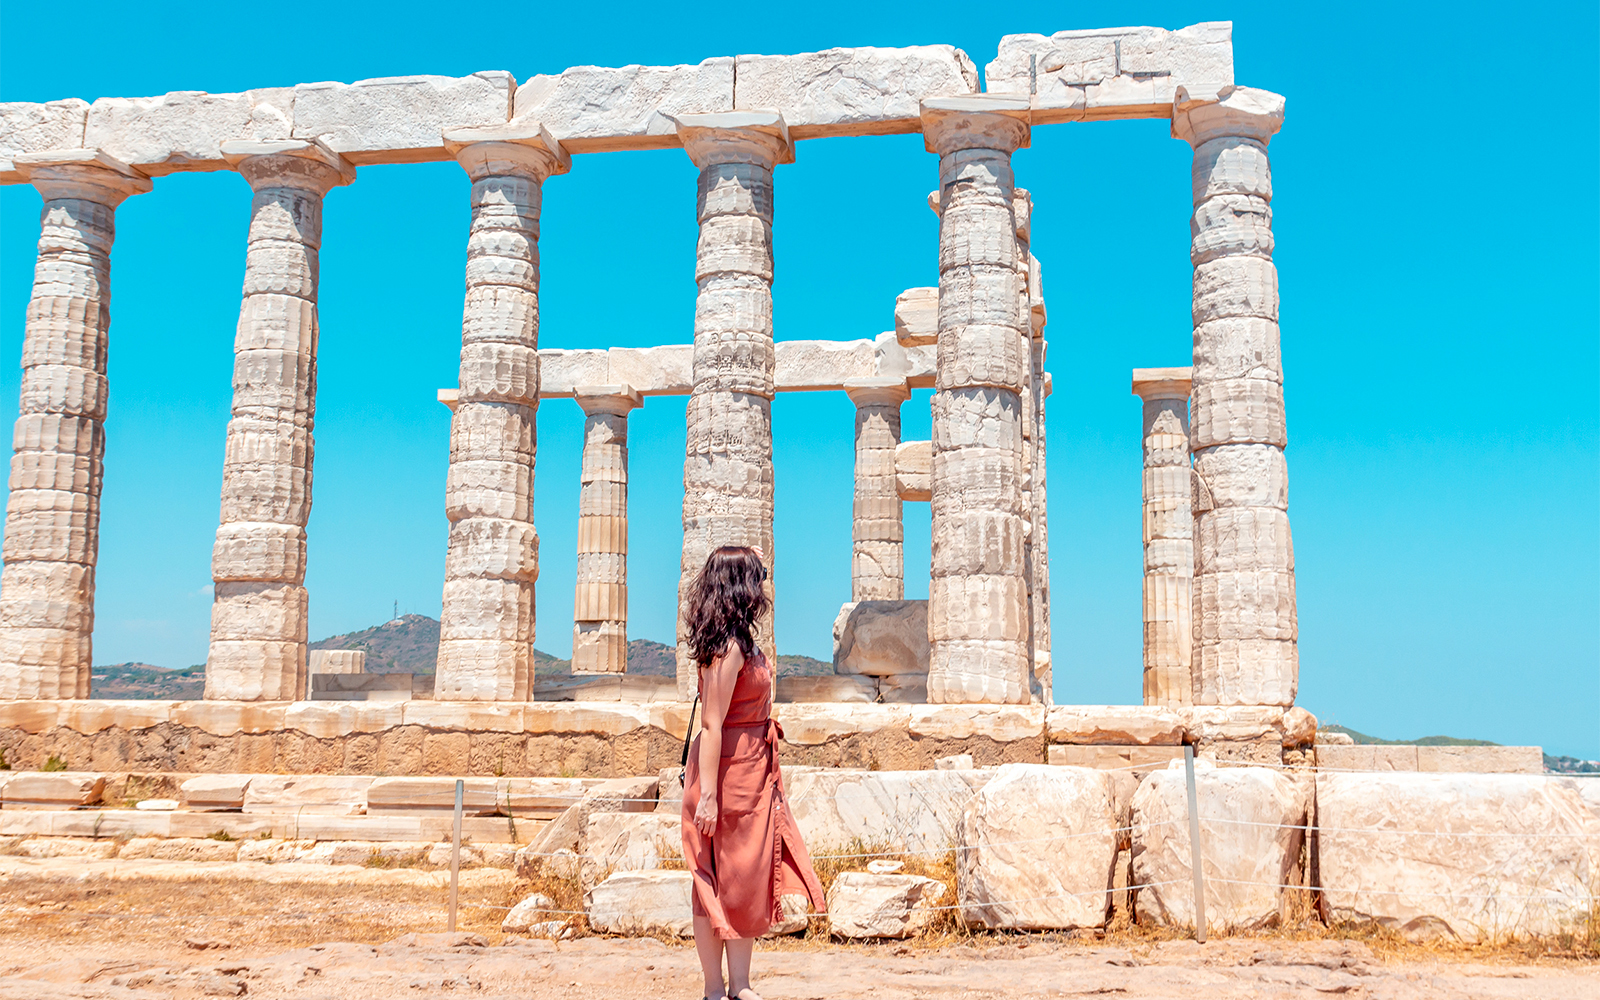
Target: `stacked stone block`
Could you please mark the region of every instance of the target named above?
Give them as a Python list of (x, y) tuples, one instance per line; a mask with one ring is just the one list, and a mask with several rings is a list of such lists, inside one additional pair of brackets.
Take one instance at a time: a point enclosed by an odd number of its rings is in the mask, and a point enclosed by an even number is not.
[(1194, 346), (1191, 444), (1194, 455), (1195, 573), (1194, 598), (1194, 692), (1196, 704), (1289, 705), (1295, 699), (1298, 667), (1293, 555), (1287, 507), (1286, 435), (1279, 345), (1277, 273), (1272, 259), (1271, 184), (1267, 143), (1282, 125), (1284, 102), (1280, 95), (1238, 87), (1221, 100), (1174, 114), (1172, 130), (1194, 148), (1192, 241)]
[(627, 668), (628, 449), (627, 444), (627, 414), (643, 400), (630, 386), (578, 387), (575, 397), (586, 414), (580, 488), (572, 670), (573, 674), (622, 674)]
[(1193, 703), (1191, 668), (1192, 632), (1191, 604), (1194, 564), (1193, 523), (1190, 495), (1189, 397), (1191, 372), (1189, 368), (1134, 369), (1132, 389), (1143, 400), (1143, 535), (1144, 557), (1143, 597), (1144, 703), (1148, 705), (1185, 705)]
[(890, 377), (848, 380), (845, 390), (856, 407), (852, 571), (852, 601), (904, 600), (903, 505), (895, 485), (895, 452), (901, 441), (901, 405), (910, 396), (903, 380)]
[(929, 616), (930, 655), (929, 700), (935, 703), (1025, 703), (1030, 699), (1029, 590), (1024, 549), (1026, 518), (1023, 494), (1024, 401), (1031, 368), (1024, 286), (1019, 273), (1011, 153), (1029, 142), (1025, 100), (975, 97), (924, 101), (923, 126), (926, 147), (940, 156), (940, 221), (938, 351), (932, 414), (932, 549)]
[(532, 694), (538, 538), (532, 519), (539, 373), (537, 349), (539, 268), (538, 243), (543, 180), (570, 168), (567, 154), (540, 126), (514, 125), (446, 132), (445, 143), (472, 180), (458, 402), (452, 416), (450, 464), (446, 485), (446, 514), (450, 522), (435, 695), (439, 700), (524, 701)]
[[(678, 119), (679, 138), (700, 171), (697, 204), (700, 232), (696, 258), (697, 296), (685, 463), (677, 670), (680, 696), (689, 701), (697, 689), (696, 669), (685, 643), (684, 609), (689, 590), (710, 551), (722, 545), (756, 546), (764, 552), (769, 570), (773, 561), (774, 484), (771, 433), (771, 402), (775, 389), (771, 283), (773, 278), (773, 170), (778, 163), (793, 161), (793, 147), (782, 117), (772, 112), (742, 112), (718, 115), (687, 115)], [(760, 625), (759, 644), (771, 663), (777, 663), (770, 611)]]
[(44, 198), (35, 278), (26, 318), (19, 414), (15, 426), (0, 583), (0, 699), (82, 698), (89, 697), (94, 613), (94, 584), (105, 437), (111, 258), (116, 207), (130, 195), (150, 190), (151, 182), (119, 162), (87, 149), (63, 153), (18, 157), (18, 165)]
[(295, 700), (305, 697), (307, 669), (306, 525), (311, 505), (317, 342), (317, 297), (323, 197), (331, 188), (354, 180), (354, 168), (316, 141), (226, 142), (222, 151), (254, 190), (242, 303), (236, 335), (232, 414), (226, 440), (219, 526), (213, 551), (214, 598), (204, 697), (227, 700)]

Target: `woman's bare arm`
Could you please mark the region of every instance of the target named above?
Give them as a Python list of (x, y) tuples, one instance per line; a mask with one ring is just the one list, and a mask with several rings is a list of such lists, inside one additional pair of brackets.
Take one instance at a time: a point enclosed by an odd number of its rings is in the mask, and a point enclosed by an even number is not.
[(694, 819), (695, 825), (701, 834), (709, 837), (715, 835), (718, 815), (718, 787), (724, 723), (744, 658), (738, 643), (730, 640), (728, 647), (706, 667), (701, 668), (704, 673), (702, 704), (702, 729), (698, 754), (700, 793)]

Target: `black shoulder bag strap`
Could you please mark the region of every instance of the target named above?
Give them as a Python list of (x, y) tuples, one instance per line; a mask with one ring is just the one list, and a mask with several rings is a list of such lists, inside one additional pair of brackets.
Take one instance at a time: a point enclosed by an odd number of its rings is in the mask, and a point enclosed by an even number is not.
[(682, 784), (689, 754), (691, 742), (694, 734), (694, 721), (699, 702), (699, 695), (697, 694), (691, 708), (691, 713), (686, 731), (680, 764), (680, 785)]

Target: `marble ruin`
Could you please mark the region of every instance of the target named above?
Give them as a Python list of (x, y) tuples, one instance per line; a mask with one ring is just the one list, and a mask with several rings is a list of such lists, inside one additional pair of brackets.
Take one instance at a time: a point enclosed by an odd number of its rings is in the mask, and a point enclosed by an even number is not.
[[(1296, 682), (1293, 570), (1287, 522), (1267, 142), (1282, 122), (1283, 99), (1233, 83), (1229, 24), (1207, 23), (1176, 31), (1144, 28), (1005, 37), (980, 89), (975, 64), (949, 45), (710, 59), (695, 66), (574, 69), (521, 82), (502, 72), (309, 84), (226, 95), (177, 92), (162, 97), (0, 105), (0, 181), (35, 184), (45, 199), (38, 268), (28, 317), (0, 605), (0, 696), (26, 699), (87, 697), (105, 408), (110, 249), (116, 205), (172, 171), (237, 170), (254, 192), (212, 579), (216, 582), (205, 698), (222, 701), (296, 701), (307, 697), (306, 525), (312, 494), (322, 200), (369, 164), (455, 159), (468, 176), (471, 206), (459, 386), (441, 395), (453, 411), (445, 509), (450, 525), (435, 698), (444, 701), (529, 701), (539, 536), (532, 522), (536, 412), (540, 399), (575, 398), (585, 416), (572, 669), (578, 674), (625, 674), (627, 633), (627, 413), (653, 394), (689, 396), (683, 508), (683, 584), (716, 544), (756, 544), (774, 559), (771, 399), (779, 391), (844, 391), (858, 407), (851, 602), (905, 600), (902, 503), (931, 503), (934, 541), (927, 613), (926, 701), (935, 704), (1049, 704), (1055, 699), (1049, 620), (1044, 414), (1048, 389), (1042, 268), (1029, 249), (1032, 206), (1010, 163), (1038, 126), (1119, 118), (1165, 118), (1194, 151), (1194, 414), (1169, 390), (1160, 427), (1147, 425), (1147, 703), (1291, 706)], [(920, 132), (937, 168), (938, 286), (907, 291), (895, 304), (895, 330), (870, 341), (776, 341), (771, 316), (773, 191), (805, 138)], [(680, 146), (700, 170), (693, 343), (649, 349), (541, 350), (538, 345), (539, 217), (546, 186), (593, 153)], [(899, 410), (916, 387), (933, 389), (931, 441), (902, 442)], [(693, 667), (680, 651), (678, 697), (690, 697)], [(776, 654), (770, 620), (761, 641)]]

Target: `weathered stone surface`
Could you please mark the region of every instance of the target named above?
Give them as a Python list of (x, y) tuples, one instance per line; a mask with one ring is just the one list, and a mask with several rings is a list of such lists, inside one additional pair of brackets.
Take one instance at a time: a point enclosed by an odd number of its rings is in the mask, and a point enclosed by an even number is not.
[(122, 860), (152, 860), (206, 862), (231, 862), (237, 860), (241, 844), (234, 842), (195, 838), (151, 838), (133, 838), (115, 855)]
[(907, 347), (917, 347), (932, 346), (936, 344), (938, 331), (938, 303), (939, 291), (937, 287), (909, 288), (897, 296), (894, 313), (896, 338), (901, 345)]
[(902, 674), (877, 678), (878, 692), (878, 699), (881, 703), (922, 705), (928, 703), (927, 674)]
[(612, 813), (649, 813), (654, 811), (658, 778), (653, 777), (606, 779), (585, 790), (581, 798), (550, 823), (530, 845), (532, 854), (548, 854), (560, 849), (580, 850), (591, 815), (601, 812)]
[(1535, 746), (1516, 747), (1508, 746), (1448, 746), (1418, 745), (1416, 749), (1418, 763), (1417, 770), (1424, 772), (1458, 772), (1537, 775), (1544, 773), (1542, 748)]
[[(515, 116), (538, 120), (575, 153), (667, 147), (679, 145), (674, 118), (686, 114), (707, 114), (734, 109), (734, 58), (718, 57), (693, 65), (666, 66), (572, 67), (559, 74), (532, 76), (515, 91)], [(605, 384), (605, 378), (587, 384)]]
[(1033, 123), (1124, 118), (1169, 118), (1175, 99), (1181, 104), (1214, 100), (1234, 83), (1230, 22), (1204, 22), (1174, 31), (1147, 27), (1063, 31), (1050, 36), (1031, 34), (1005, 36), (1000, 42), (997, 58), (984, 69), (988, 92), (1031, 95)]
[[(456, 778), (380, 777), (371, 780), (365, 794), (366, 809), (369, 815), (427, 815), (454, 814)], [(499, 811), (504, 798), (503, 791), (508, 782), (502, 779), (484, 778), (465, 778), (463, 782), (463, 814), (470, 816), (494, 815)]]
[(914, 935), (930, 922), (936, 912), (931, 909), (944, 899), (945, 885), (926, 876), (845, 872), (836, 877), (829, 889), (827, 898), (829, 922), (833, 935), (849, 939), (870, 938), (906, 938)]
[[(1219, 929), (1254, 929), (1275, 923), (1281, 914), (1282, 885), (1291, 884), (1300, 855), (1312, 789), (1310, 783), (1266, 768), (1216, 767), (1200, 760), (1196, 765), (1196, 786), (1206, 891), (1206, 924)], [(1195, 918), (1186, 780), (1182, 763), (1175, 761), (1170, 767), (1144, 777), (1132, 799), (1132, 884), (1150, 886), (1139, 890), (1139, 913), (1161, 923), (1194, 926)]]
[(692, 932), (691, 891), (693, 878), (687, 871), (638, 871), (613, 874), (585, 896), (590, 927), (600, 933), (639, 935), (664, 933), (687, 938)]
[(1117, 819), (1110, 778), (1105, 773), (1084, 768), (1028, 764), (1003, 764), (966, 807), (961, 824), (958, 858), (958, 893), (963, 921), (985, 927), (1016, 929), (1061, 929), (1102, 926), (1106, 919), (1117, 847)]
[(98, 803), (104, 790), (105, 776), (101, 774), (62, 771), (58, 772), (23, 772), (13, 775), (0, 791), (5, 809), (31, 809), (50, 810), (75, 809)]
[(824, 136), (840, 136), (916, 132), (920, 126), (920, 104), (926, 98), (970, 94), (978, 91), (977, 69), (965, 53), (946, 44), (900, 48), (840, 48), (804, 54), (772, 56), (742, 55), (737, 58), (734, 99), (736, 109), (779, 109), (796, 139)]
[(903, 443), (896, 447), (895, 461), (896, 492), (902, 501), (931, 501), (932, 453), (932, 441), (913, 441)]
[(834, 704), (857, 703), (863, 704), (875, 702), (877, 693), (876, 684), (869, 678), (840, 675), (820, 675), (816, 676), (792, 676), (778, 678), (775, 687), (775, 699), (781, 703), (827, 703)]
[(42, 103), (16, 102), (0, 102), (0, 183), (20, 183), (25, 179), (15, 169), (11, 161), (15, 155), (58, 149), (79, 149), (85, 146), (83, 139), (89, 103), (76, 98)]
[(1153, 770), (1164, 767), (1173, 760), (1181, 760), (1184, 755), (1180, 746), (1144, 745), (1107, 745), (1049, 744), (1046, 749), (1046, 762), (1051, 765), (1081, 767), (1136, 773), (1133, 769)]
[(1585, 842), (1588, 814), (1578, 793), (1560, 779), (1529, 775), (1405, 774), (1344, 774), (1321, 772), (1316, 779), (1319, 862), (1325, 914), (1332, 921), (1375, 922), (1410, 933), (1445, 932), (1471, 941), (1507, 934), (1552, 934), (1579, 926), (1589, 915), (1591, 874)]
[(1137, 745), (1180, 745), (1186, 733), (1184, 718), (1177, 712), (1157, 706), (1057, 706), (1049, 709), (1046, 715), (1046, 728), (1050, 743)]
[(246, 789), (242, 808), (245, 813), (294, 813), (298, 815), (357, 816), (366, 812), (366, 792), (376, 778), (362, 776), (309, 775), (257, 775), (251, 779)]
[(991, 777), (988, 770), (910, 771), (862, 771), (828, 768), (817, 770), (785, 769), (785, 781), (790, 807), (809, 850), (816, 852), (844, 850), (853, 842), (880, 844), (889, 852), (936, 852), (952, 848), (956, 841), (963, 811), (974, 793)]
[(509, 73), (488, 70), (465, 77), (411, 76), (369, 79), (348, 84), (330, 82), (303, 84), (294, 87), (293, 138), (317, 138), (355, 164), (413, 162), (449, 159), (441, 137), (444, 129), (501, 123), (510, 119), (515, 81)]
[(963, 739), (980, 735), (1004, 743), (1041, 737), (1044, 732), (1045, 708), (1041, 705), (997, 705), (912, 705), (909, 711), (908, 728), (913, 736), (943, 739)]
[(557, 906), (551, 898), (541, 893), (534, 893), (519, 902), (508, 912), (501, 925), (502, 931), (508, 933), (529, 933), (535, 925), (544, 922), (546, 912), (555, 910)]
[(362, 650), (311, 650), (308, 654), (309, 673), (314, 674), (332, 674), (337, 675), (365, 673), (366, 652)]
[(872, 601), (851, 602), (843, 606), (834, 623), (834, 666), (838, 673), (878, 677), (909, 674), (926, 674), (928, 667), (928, 602), (924, 600)]
[(585, 892), (590, 891), (612, 873), (626, 871), (653, 870), (663, 867), (663, 861), (682, 858), (681, 817), (663, 813), (630, 811), (626, 812), (592, 812), (589, 817), (582, 849), (581, 879)]
[(242, 810), (248, 787), (254, 776), (245, 774), (216, 774), (212, 775), (200, 775), (184, 780), (180, 785), (180, 804), (184, 810), (209, 812)]
[(218, 170), (230, 168), (221, 151), (221, 143), (231, 140), (287, 140), (291, 138), (294, 88), (274, 88), (235, 94), (211, 94), (194, 91), (180, 91), (147, 98), (99, 98), (88, 109), (84, 145), (102, 150), (145, 173), (157, 176), (175, 171)]

